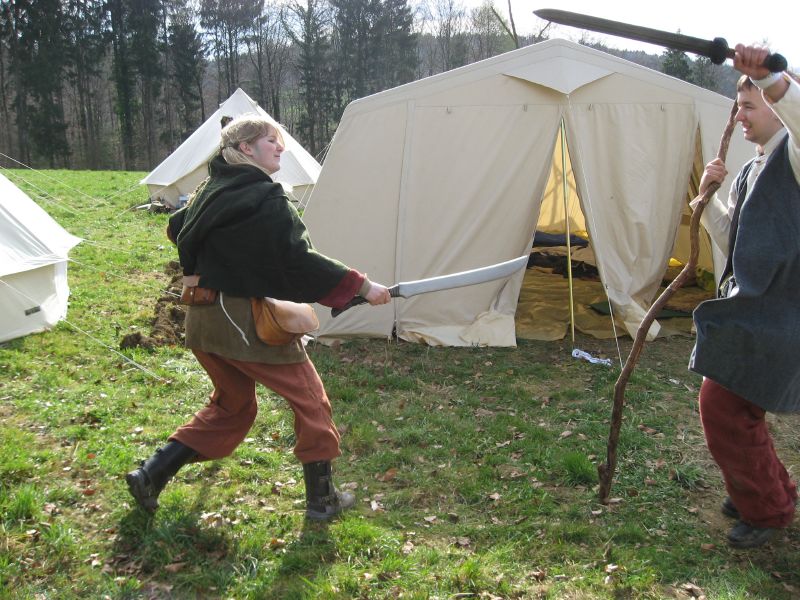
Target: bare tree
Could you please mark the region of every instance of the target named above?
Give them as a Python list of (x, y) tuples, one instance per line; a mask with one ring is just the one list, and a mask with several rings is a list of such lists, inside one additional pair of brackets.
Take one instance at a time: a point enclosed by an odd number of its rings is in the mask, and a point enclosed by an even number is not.
[[(9, 29), (6, 20), (6, 11), (4, 9), (0, 11), (0, 117), (5, 124), (11, 123), (8, 95), (7, 75), (8, 69), (8, 57), (9, 49), (8, 39)], [(6, 126), (0, 129), (0, 148), (11, 148), (13, 142), (12, 137), (12, 131), (11, 127)]]
[(442, 71), (446, 71), (463, 65), (467, 63), (466, 42), (466, 26), (467, 20), (465, 7), (457, 0), (433, 0), (431, 7), (433, 18), (434, 37), (436, 41), (437, 57)]
[(249, 61), (254, 71), (258, 102), (277, 120), (281, 121), (281, 94), (289, 58), (289, 39), (283, 26), (280, 7), (275, 3), (267, 2), (251, 25), (245, 39)]
[(492, 0), (487, 0), (480, 6), (473, 9), (470, 14), (471, 35), (471, 42), (469, 50), (469, 57), (471, 61), (483, 60), (519, 46), (505, 36), (506, 30), (499, 16)]
[(8, 50), (8, 63), (12, 73), (13, 99), (12, 103), (17, 127), (16, 129), (17, 157), (29, 165), (31, 161), (31, 151), (26, 127), (27, 119), (27, 109), (26, 90), (23, 78), (23, 68), (24, 54), (20, 41), (27, 17), (26, 12), (27, 2), (9, 2), (0, 4), (0, 12), (2, 16), (3, 30)]
[(261, 12), (261, 0), (201, 0), (201, 23), (207, 30), (213, 41), (213, 46), (214, 55), (218, 65), (219, 83), (218, 99), (229, 96), (239, 86), (240, 52), (246, 30), (251, 26)]
[(329, 6), (321, 0), (293, 0), (285, 14), (285, 24), (287, 32), (297, 49), (297, 66), (300, 76), (299, 93), (302, 109), (299, 119), (299, 133), (312, 155), (319, 154), (327, 142), (328, 132), (330, 125), (332, 101), (332, 90), (329, 79), (330, 63), (330, 23)]
[(186, 6), (176, 10), (172, 16), (169, 28), (167, 51), (170, 68), (170, 88), (173, 94), (177, 119), (175, 130), (178, 140), (170, 140), (169, 147), (174, 147), (177, 141), (181, 141), (189, 136), (198, 123), (205, 121), (205, 115), (202, 84), (206, 68), (205, 54), (206, 50), (200, 33), (196, 28), (194, 12)]
[(102, 85), (108, 74), (104, 70), (107, 49), (105, 11), (102, 0), (70, 0), (65, 7), (66, 11), (62, 28), (66, 35), (68, 63), (67, 77), (73, 96), (72, 105), (75, 121), (72, 128), (72, 136), (75, 141), (73, 151), (78, 160), (77, 164), (84, 168), (101, 168), (105, 155), (101, 139), (102, 126), (101, 107), (101, 97), (107, 86)]
[(508, 22), (501, 16), (496, 8), (492, 4), (491, 9), (497, 20), (507, 33), (513, 43), (515, 48), (519, 48), (520, 44), (519, 37), (517, 33), (513, 16), (513, 12), (511, 6), (511, 0), (507, 0), (508, 4), (509, 21)]

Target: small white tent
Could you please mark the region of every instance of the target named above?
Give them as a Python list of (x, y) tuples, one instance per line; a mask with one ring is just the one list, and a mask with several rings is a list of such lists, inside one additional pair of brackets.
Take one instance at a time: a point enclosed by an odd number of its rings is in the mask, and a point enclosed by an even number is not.
[[(564, 129), (578, 197), (605, 290), (618, 318), (634, 334), (660, 283), (685, 212), (691, 171), (713, 158), (734, 101), (638, 65), (568, 41), (551, 40), (351, 102), (342, 117), (304, 219), (316, 248), (388, 284), (462, 271), (504, 261), (530, 252), (535, 227), (552, 212), (541, 204), (554, 193), (547, 189), (554, 166), (556, 143)], [(515, 345), (514, 317), (524, 272), (503, 281), (396, 300), (385, 306), (353, 309), (332, 320), (322, 309), (320, 337), (390, 336), (394, 327), (399, 338), (437, 345)], [(753, 149), (735, 134), (728, 155), (728, 169), (734, 173)]]
[(66, 316), (69, 291), (67, 283), (67, 262), (69, 250), (82, 240), (67, 232), (31, 199), (4, 176), (0, 173), (0, 343), (50, 328)]
[[(207, 163), (219, 149), (222, 118), (254, 113), (271, 118), (258, 104), (239, 88), (190, 136), (169, 156), (140, 182), (148, 186), (150, 198), (159, 198), (172, 207), (178, 206), (180, 197), (190, 194), (207, 175)], [(295, 201), (305, 205), (321, 170), (319, 163), (293, 138), (282, 129), (286, 147), (281, 160), (281, 168), (275, 175), (274, 179), (283, 185)]]

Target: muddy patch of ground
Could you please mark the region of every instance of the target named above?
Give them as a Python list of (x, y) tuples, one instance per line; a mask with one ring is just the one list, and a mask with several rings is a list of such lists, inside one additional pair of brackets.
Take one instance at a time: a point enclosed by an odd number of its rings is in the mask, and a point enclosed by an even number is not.
[(120, 342), (120, 349), (140, 347), (150, 349), (162, 346), (179, 345), (183, 343), (185, 331), (184, 332), (185, 307), (179, 303), (182, 286), (182, 271), (177, 261), (170, 261), (165, 268), (169, 283), (156, 302), (149, 335), (145, 335), (141, 332), (135, 332), (124, 336)]

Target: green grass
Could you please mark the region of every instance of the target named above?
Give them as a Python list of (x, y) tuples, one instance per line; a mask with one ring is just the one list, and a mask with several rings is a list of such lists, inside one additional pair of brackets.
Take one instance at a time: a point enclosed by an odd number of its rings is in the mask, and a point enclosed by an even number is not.
[[(152, 517), (132, 508), (122, 477), (203, 405), (210, 390), (206, 376), (189, 352), (178, 346), (119, 351), (119, 341), (127, 332), (149, 333), (156, 303), (168, 283), (164, 266), (177, 255), (163, 234), (167, 216), (130, 209), (147, 201), (137, 173), (44, 172), (6, 171), (68, 230), (88, 240), (74, 248), (68, 274), (72, 293), (68, 318), (51, 331), (0, 344), (0, 598), (432, 599), (469, 598), (689, 598), (689, 583), (710, 599), (788, 599), (800, 596), (800, 535), (794, 525), (764, 549), (747, 552), (729, 550), (723, 539), (731, 523), (717, 512), (725, 491), (703, 442), (695, 403), (699, 379), (685, 370), (691, 339), (667, 339), (648, 344), (628, 389), (612, 503), (598, 503), (596, 465), (604, 460), (616, 370), (572, 359), (570, 343), (524, 342), (514, 349), (435, 348), (387, 340), (358, 341), (335, 347), (312, 345), (308, 350), (325, 382), (343, 438), (343, 456), (336, 463), (338, 483), (356, 491), (358, 507), (328, 526), (304, 522), (302, 471), (292, 454), (292, 417), (284, 401), (260, 387), (259, 416), (245, 443), (228, 459), (186, 466), (161, 496), (162, 508)], [(774, 421), (776, 444), (788, 467), (797, 471), (800, 446), (794, 420)], [(616, 357), (615, 344), (581, 337), (578, 346), (595, 354)], [(631, 341), (620, 340), (625, 357)]]

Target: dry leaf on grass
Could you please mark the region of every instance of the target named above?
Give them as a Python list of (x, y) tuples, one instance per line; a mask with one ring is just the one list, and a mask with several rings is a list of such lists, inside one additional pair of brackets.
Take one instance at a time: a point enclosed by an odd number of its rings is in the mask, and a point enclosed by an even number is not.
[(187, 562), (176, 562), (165, 566), (164, 568), (166, 571), (174, 574), (182, 570), (186, 566)]
[(694, 598), (703, 599), (706, 597), (702, 589), (694, 584), (692, 583), (685, 583), (680, 586), (680, 589), (688, 593), (690, 597)]
[(497, 469), (500, 479), (512, 479), (510, 480), (521, 478), (525, 476), (525, 473), (523, 472), (517, 467), (513, 465), (499, 465)]
[(545, 580), (547, 576), (546, 570), (542, 569), (535, 569), (528, 575), (536, 581), (541, 582)]
[(389, 468), (385, 473), (376, 476), (376, 479), (383, 482), (390, 482), (396, 478), (398, 472), (396, 468)]

